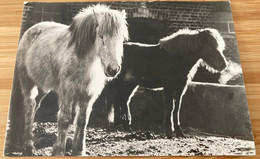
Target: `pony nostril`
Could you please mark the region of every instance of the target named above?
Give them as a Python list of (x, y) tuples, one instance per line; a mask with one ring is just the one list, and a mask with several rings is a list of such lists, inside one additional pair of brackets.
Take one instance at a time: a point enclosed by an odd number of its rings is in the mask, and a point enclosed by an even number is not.
[(221, 64), (220, 68), (221, 66), (221, 70), (223, 70), (227, 68), (228, 67), (228, 63), (226, 62), (222, 64)]
[(108, 75), (111, 77), (116, 75), (120, 70), (120, 66), (116, 66), (118, 67), (115, 69), (114, 69), (110, 66), (108, 66), (107, 71)]

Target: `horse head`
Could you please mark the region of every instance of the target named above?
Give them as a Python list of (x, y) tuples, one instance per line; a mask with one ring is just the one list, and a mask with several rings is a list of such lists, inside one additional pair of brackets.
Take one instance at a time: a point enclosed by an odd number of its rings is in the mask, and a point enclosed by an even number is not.
[(212, 72), (220, 72), (226, 68), (228, 64), (226, 59), (223, 54), (223, 52), (225, 48), (225, 43), (219, 32), (215, 29), (208, 28), (199, 31), (199, 37), (201, 42), (201, 46), (200, 51), (199, 51), (201, 55), (200, 56), (203, 61), (202, 65), (206, 66), (206, 70), (207, 69)]
[(121, 69), (121, 65), (123, 53), (123, 42), (128, 39), (128, 31), (126, 19), (126, 15), (125, 11), (120, 12), (116, 10), (112, 10), (108, 7), (104, 5), (97, 5), (83, 9), (79, 14), (77, 14), (74, 18), (72, 23), (70, 27), (71, 33), (72, 31), (72, 36), (76, 44), (77, 56), (83, 59), (88, 53), (97, 54), (100, 59), (104, 72), (107, 77), (115, 77)]
[(97, 51), (100, 57), (104, 72), (107, 77), (115, 77), (119, 72), (121, 68), (121, 65), (123, 53), (123, 42), (128, 39), (128, 34), (127, 23), (125, 19), (126, 17), (125, 11), (120, 12), (120, 11), (113, 10), (109, 10), (109, 13), (108, 11), (108, 7), (100, 6), (99, 6), (93, 9), (93, 11), (94, 18), (95, 18), (98, 24), (97, 31), (96, 41)]

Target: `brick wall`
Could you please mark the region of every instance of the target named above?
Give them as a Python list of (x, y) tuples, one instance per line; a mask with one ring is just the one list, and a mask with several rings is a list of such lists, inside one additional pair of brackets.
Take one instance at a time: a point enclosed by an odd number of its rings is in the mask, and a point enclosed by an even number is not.
[[(228, 2), (163, 2), (102, 2), (105, 4), (110, 5), (112, 9), (116, 9), (121, 10), (125, 9), (129, 18), (148, 18), (161, 20), (166, 21), (169, 28), (169, 34), (174, 32), (182, 28), (187, 27), (191, 29), (196, 29), (208, 27), (213, 27), (219, 30), (225, 34), (230, 34), (234, 33), (234, 29), (231, 15), (228, 13), (231, 11), (229, 5), (227, 5)], [(79, 3), (37, 3), (27, 2), (24, 7), (24, 12), (23, 23), (27, 23), (28, 26), (36, 23), (40, 21), (56, 21), (62, 23), (69, 24), (71, 21), (73, 16), (76, 15), (79, 10), (83, 8), (96, 3), (91, 2)], [(26, 25), (24, 29), (27, 29)]]
[(24, 5), (23, 11), (22, 24), (21, 31), (20, 35), (23, 35), (24, 32), (33, 25), (42, 21), (53, 21), (61, 23), (66, 23), (66, 18), (65, 20), (66, 12), (66, 7), (65, 9), (66, 4), (64, 3), (38, 3), (26, 2)]
[[(232, 15), (230, 14), (231, 10), (229, 2), (103, 2), (103, 4), (110, 5), (112, 9), (122, 10), (124, 9), (127, 13), (127, 17), (130, 24), (129, 29), (132, 41), (151, 43), (156, 43), (161, 38), (183, 28), (197, 29), (209, 27), (218, 29), (224, 38), (227, 46), (224, 55), (229, 59), (237, 63), (240, 63), (237, 46)], [(97, 3), (92, 2), (76, 3), (37, 3), (27, 2), (24, 7), (21, 35), (32, 25), (41, 21), (54, 21), (66, 24), (70, 24), (73, 16), (75, 16), (79, 10), (88, 6)], [(215, 75), (210, 75), (206, 70), (198, 72), (199, 78), (195, 78), (201, 81), (213, 82), (217, 81)], [(160, 26), (157, 28), (150, 28), (153, 26)], [(154, 20), (153, 22), (149, 22), (149, 20)], [(235, 83), (239, 85), (243, 83)], [(143, 22), (141, 25), (139, 21)], [(152, 31), (154, 35), (150, 33)], [(243, 79), (239, 80), (243, 82)]]

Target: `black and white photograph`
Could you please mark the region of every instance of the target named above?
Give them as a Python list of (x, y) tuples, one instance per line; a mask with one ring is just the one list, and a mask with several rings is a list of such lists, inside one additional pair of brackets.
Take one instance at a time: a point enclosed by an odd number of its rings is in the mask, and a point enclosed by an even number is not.
[(252, 130), (242, 70), (240, 60), (230, 2), (226, 1), (197, 2), (181, 1), (113, 1), (111, 2), (68, 2), (60, 3), (24, 2), (23, 13), (15, 67), (5, 142), (4, 156), (183, 156), (244, 156), (255, 155), (255, 145)]

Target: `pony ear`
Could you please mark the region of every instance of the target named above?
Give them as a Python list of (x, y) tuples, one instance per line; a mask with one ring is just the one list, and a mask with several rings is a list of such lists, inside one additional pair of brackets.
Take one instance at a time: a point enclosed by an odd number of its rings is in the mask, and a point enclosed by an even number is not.
[(94, 8), (93, 10), (93, 15), (95, 20), (98, 26), (98, 22), (96, 14)]
[(209, 30), (205, 29), (203, 30), (199, 30), (199, 33), (202, 34), (211, 34), (211, 32)]
[(97, 30), (98, 24), (96, 18), (92, 15), (88, 15), (90, 16), (78, 16), (74, 17), (72, 24), (69, 26), (69, 30), (71, 34), (71, 38), (69, 42), (69, 46), (74, 46), (76, 55), (80, 58), (84, 58), (86, 54), (92, 50), (96, 39)]
[(121, 12), (124, 17), (126, 18), (127, 14), (125, 10), (121, 10), (123, 11)]

